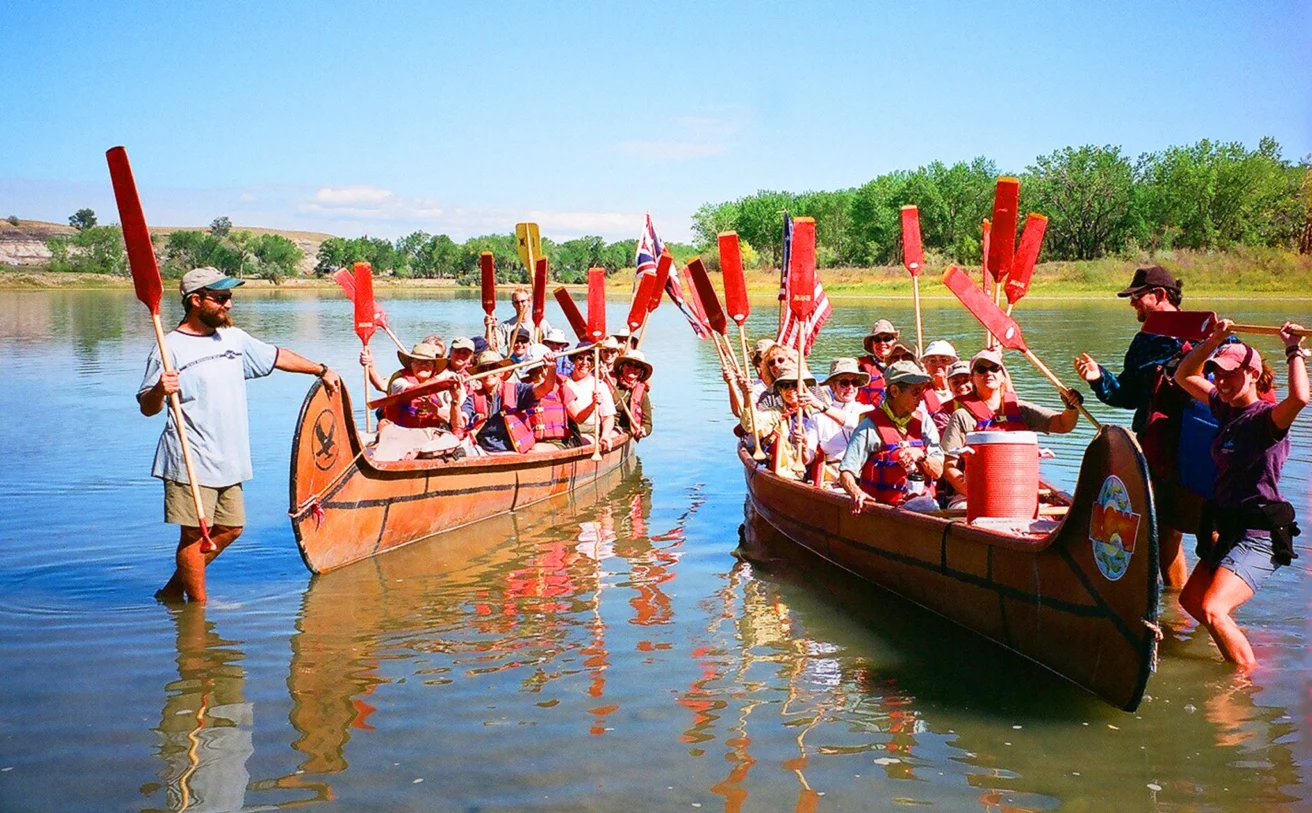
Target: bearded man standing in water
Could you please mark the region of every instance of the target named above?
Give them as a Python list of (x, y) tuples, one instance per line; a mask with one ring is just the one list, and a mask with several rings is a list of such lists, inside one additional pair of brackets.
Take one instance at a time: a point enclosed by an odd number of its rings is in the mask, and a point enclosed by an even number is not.
[(166, 339), (174, 371), (163, 372), (158, 346), (152, 350), (137, 398), (142, 415), (153, 416), (161, 411), (169, 394), (179, 393), (194, 469), (211, 529), (212, 550), (202, 550), (203, 537), (191, 492), (173, 410), (168, 410), (166, 426), (157, 447), (151, 475), (164, 481), (164, 522), (182, 526), (174, 574), (156, 596), (157, 600), (205, 602), (205, 567), (241, 534), (245, 521), (242, 482), (252, 478), (245, 380), (267, 376), (275, 369), (318, 375), (331, 395), (341, 383), (336, 373), (289, 350), (268, 344), (231, 325), (232, 289), (245, 283), (208, 266), (191, 270), (183, 277), (179, 287), (186, 315)]

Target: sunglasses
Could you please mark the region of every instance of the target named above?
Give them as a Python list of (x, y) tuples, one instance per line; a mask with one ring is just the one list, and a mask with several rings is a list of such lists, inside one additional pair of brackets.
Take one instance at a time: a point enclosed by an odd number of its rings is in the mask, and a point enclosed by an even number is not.
[(872, 336), (872, 342), (888, 343), (895, 341), (897, 337), (895, 335), (885, 334), (880, 334)]
[(201, 291), (202, 298), (208, 299), (218, 304), (225, 304), (231, 301), (233, 295), (229, 292), (221, 292)]
[(513, 299), (512, 302), (515, 305), (526, 305), (530, 303), (530, 299)]
[(981, 364), (976, 366), (972, 369), (974, 373), (983, 375), (988, 374), (999, 373), (1002, 371), (1002, 367), (990, 364)]
[(768, 361), (769, 366), (777, 366), (785, 364), (787, 360), (783, 358), (775, 358)]
[(860, 380), (853, 378), (841, 378), (834, 381), (835, 386), (844, 387), (855, 387), (860, 386)]
[(778, 389), (782, 390), (797, 390), (797, 382), (795, 381), (783, 382), (785, 381), (781, 381), (777, 383)]

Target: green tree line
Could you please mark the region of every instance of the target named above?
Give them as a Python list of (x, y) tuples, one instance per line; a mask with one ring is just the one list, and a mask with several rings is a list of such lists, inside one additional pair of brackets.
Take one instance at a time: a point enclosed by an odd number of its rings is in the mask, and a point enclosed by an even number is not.
[[(316, 273), (327, 274), (357, 262), (369, 262), (376, 273), (389, 273), (402, 278), (452, 279), (461, 284), (477, 284), (481, 277), (480, 254), (486, 251), (492, 252), (499, 282), (528, 283), (529, 272), (520, 261), (514, 233), (482, 235), (457, 243), (446, 235), (417, 231), (394, 241), (377, 237), (331, 238), (321, 243), (317, 257)], [(558, 243), (543, 237), (542, 251), (548, 259), (552, 281), (571, 283), (585, 282), (589, 268), (602, 267), (610, 274), (634, 266), (637, 240), (625, 240), (608, 243), (600, 236), (586, 236)], [(695, 253), (690, 245), (666, 244), (676, 259), (685, 261)]]
[[(1312, 169), (1307, 158), (1297, 164), (1284, 159), (1276, 141), (1265, 137), (1253, 151), (1237, 143), (1200, 142), (1131, 158), (1115, 146), (1068, 147), (1039, 157), (1020, 174), (1022, 213), (1032, 211), (1049, 216), (1042, 258), (1046, 260), (1088, 260), (1111, 254), (1176, 249), (1223, 250), (1242, 245), (1309, 249), (1312, 221)], [(825, 267), (894, 264), (900, 258), (900, 206), (918, 205), (924, 245), (944, 260), (977, 265), (981, 259), (981, 222), (991, 215), (996, 178), (1004, 174), (993, 160), (979, 157), (951, 165), (940, 163), (883, 174), (856, 188), (802, 193), (763, 191), (733, 201), (703, 204), (693, 216), (694, 248), (713, 255), (717, 232), (733, 230), (758, 253), (762, 266), (780, 263), (782, 212), (816, 218), (818, 264)]]

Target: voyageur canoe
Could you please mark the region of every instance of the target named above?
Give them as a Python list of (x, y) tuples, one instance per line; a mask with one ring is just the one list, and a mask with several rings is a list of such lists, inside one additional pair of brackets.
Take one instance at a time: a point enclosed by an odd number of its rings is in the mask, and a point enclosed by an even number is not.
[(1056, 523), (1047, 533), (1016, 532), (950, 515), (917, 514), (877, 504), (854, 516), (847, 494), (817, 488), (773, 474), (740, 448), (752, 508), (783, 536), (865, 580), (885, 588), (1029, 658), (1114, 705), (1131, 712), (1139, 704), (1156, 657), (1159, 586), (1155, 508), (1145, 460), (1135, 438), (1122, 427), (1104, 425), (1086, 450), (1073, 496), (1056, 493), (1046, 512)]
[(627, 434), (598, 462), (591, 461), (592, 448), (534, 450), (526, 454), (505, 453), (450, 462), (422, 460), (374, 462), (360, 441), (345, 386), (330, 396), (320, 380), (311, 386), (302, 407), (293, 441), (290, 469), (290, 512), (293, 532), (304, 563), (312, 573), (321, 573), (448, 531), (570, 492), (593, 482), (631, 460), (631, 439)]

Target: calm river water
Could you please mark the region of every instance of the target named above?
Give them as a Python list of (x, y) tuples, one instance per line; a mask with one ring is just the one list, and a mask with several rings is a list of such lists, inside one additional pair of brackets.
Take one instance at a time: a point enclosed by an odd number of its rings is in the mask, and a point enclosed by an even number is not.
[[(0, 292), (0, 592), (0, 810), (248, 810), (304, 806), (342, 810), (889, 810), (928, 805), (941, 810), (1307, 810), (1312, 804), (1312, 696), (1307, 649), (1310, 549), (1239, 612), (1264, 666), (1241, 680), (1168, 598), (1161, 665), (1138, 712), (1125, 714), (918, 609), (810, 563), (791, 559), (749, 527), (746, 536), (779, 552), (765, 567), (734, 555), (744, 534), (744, 488), (715, 357), (670, 307), (658, 311), (645, 345), (655, 363), (656, 435), (641, 444), (639, 469), (599, 493), (498, 519), (315, 579), (303, 568), (286, 518), (289, 440), (309, 378), (281, 373), (250, 385), (255, 480), (247, 484), (248, 532), (209, 570), (210, 605), (170, 610), (151, 599), (171, 571), (177, 529), (161, 524), (161, 488), (147, 473), (163, 418), (141, 418), (132, 399), (153, 339), (144, 309), (128, 292)], [(334, 292), (240, 292), (234, 318), (254, 334), (337, 367), (358, 399), (361, 381), (349, 306)], [(1098, 302), (1023, 302), (1018, 314), (1033, 348), (1064, 376), (1076, 351), (1087, 349), (1116, 367), (1136, 327), (1129, 307), (1109, 295)], [(477, 329), (481, 315), (474, 298), (426, 295), (383, 300), (402, 340)], [(911, 325), (907, 304), (843, 301), (819, 343), (817, 358), (852, 353), (874, 317)], [(1312, 526), (1309, 418), (1297, 423), (1284, 489)], [(951, 302), (930, 302), (924, 319), (929, 335), (977, 348), (981, 331)], [(1073, 435), (1051, 439), (1045, 475), (1070, 488), (1090, 430), (1083, 424)], [(1235, 317), (1275, 323), (1286, 313), (1308, 321), (1307, 304), (1248, 301), (1223, 307)], [(1017, 357), (1012, 363), (1022, 395), (1056, 404), (1046, 383)], [(774, 326), (772, 301), (751, 322), (754, 335)], [(1098, 419), (1128, 423), (1129, 413), (1093, 406)], [(379, 333), (376, 355), (391, 358), (389, 341)]]

